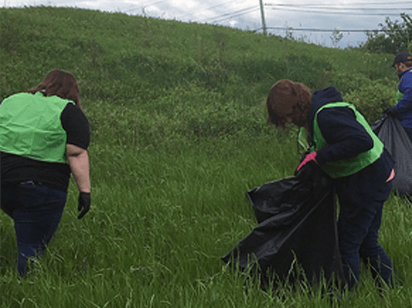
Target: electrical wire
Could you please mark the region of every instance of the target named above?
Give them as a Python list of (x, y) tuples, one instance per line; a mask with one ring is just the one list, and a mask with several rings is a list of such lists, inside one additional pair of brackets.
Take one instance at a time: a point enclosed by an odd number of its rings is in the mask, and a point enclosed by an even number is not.
[[(146, 3), (134, 5), (133, 8), (125, 10), (123, 10), (124, 12), (129, 13), (133, 11), (139, 10), (143, 8), (152, 6), (166, 2), (171, 1), (169, 0), (163, 0), (152, 3), (154, 1), (149, 1)], [(138, 7), (136, 6), (139, 5)]]
[(253, 10), (258, 10), (259, 8), (260, 7), (252, 6), (254, 7), (250, 7), (233, 12), (224, 14), (215, 18), (211, 20), (204, 20), (211, 23), (218, 22), (235, 17), (249, 13)]
[[(412, 10), (412, 8), (394, 8), (393, 5), (399, 5), (412, 4), (412, 1), (400, 1), (392, 2), (385, 1), (381, 2), (374, 2), (370, 3), (364, 2), (353, 2), (347, 3), (337, 6), (331, 6), (331, 4), (320, 3), (316, 4), (293, 4), (289, 3), (283, 4), (266, 3), (263, 5), (272, 11), (289, 11), (301, 13), (322, 14), (337, 14), (371, 16), (398, 16), (401, 14), (388, 14), (388, 11), (399, 11), (401, 10), (408, 11)], [(218, 23), (247, 14), (250, 14), (260, 9), (259, 5), (256, 5), (216, 16), (198, 22)], [(385, 30), (371, 30), (349, 29), (341, 30), (306, 28), (265, 27), (267, 28), (265, 29), (299, 31), (318, 32), (331, 32), (335, 31), (344, 32), (354, 32), (377, 31), (385, 32)], [(153, 1), (142, 1), (142, 3), (135, 5), (129, 9), (123, 10), (124, 12), (129, 13), (145, 7), (150, 7), (170, 1), (171, 0), (162, 0), (154, 2)], [(180, 19), (184, 17), (195, 15), (235, 2), (237, 0), (230, 0), (207, 8), (201, 11), (197, 11), (177, 17)], [(391, 5), (391, 8), (378, 8), (377, 5)], [(386, 13), (367, 13), (372, 11), (376, 12), (383, 9)], [(367, 7), (361, 5), (374, 6), (376, 7)], [(254, 31), (257, 31), (264, 28), (261, 28)]]
[[(374, 31), (381, 32), (390, 32), (390, 30), (383, 30), (371, 29), (373, 30), (365, 29), (326, 29), (306, 28), (294, 28), (276, 27), (266, 27), (266, 29), (282, 30), (291, 31), (299, 31), (318, 32), (336, 32), (334, 31), (343, 32), (348, 32), (346, 33), (355, 32), (376, 32)], [(253, 31), (255, 32), (260, 30), (264, 28), (259, 28), (255, 30)]]
[[(330, 11), (326, 11), (318, 10), (314, 9), (304, 10), (289, 8), (283, 8), (277, 9), (273, 8), (272, 10), (276, 10), (289, 11), (303, 13), (311, 13), (330, 14), (349, 14), (353, 15), (372, 16), (399, 16), (399, 14), (376, 13), (362, 13), (350, 12), (346, 12), (340, 11), (342, 12)], [(412, 9), (408, 9), (408, 10), (412, 10)], [(386, 9), (381, 9), (384, 10)]]
[[(333, 7), (329, 4), (324, 4), (320, 3), (316, 4), (280, 4), (267, 3), (263, 4), (271, 10), (278, 10), (305, 13), (328, 14), (348, 14), (362, 16), (399, 16), (399, 14), (388, 14), (387, 10), (403, 10), (405, 11), (412, 10), (411, 8), (384, 8), (350, 7), (345, 6)], [(258, 10), (258, 7), (249, 7), (247, 8), (232, 12), (223, 14), (215, 17), (206, 19), (200, 22), (218, 23), (232, 18), (251, 13)], [(412, 1), (399, 1), (390, 3), (386, 1), (387, 2), (375, 2), (371, 3), (361, 2), (355, 3), (353, 2), (344, 4), (346, 5), (385, 5), (406, 4), (412, 4)], [(181, 15), (178, 19), (197, 14), (219, 7), (226, 5), (235, 1), (233, 0), (211, 7), (199, 12), (194, 12), (189, 14)], [(126, 10), (128, 13), (139, 9), (144, 6), (148, 7), (169, 1), (171, 0), (162, 0), (152, 3), (147, 1), (139, 5), (139, 8)], [(358, 13), (357, 10), (366, 11), (374, 11), (385, 10), (385, 13)]]
[[(384, 10), (386, 12), (389, 10), (393, 10), (398, 11), (402, 10), (407, 11), (412, 9), (411, 7), (405, 8), (393, 8), (393, 4), (412, 4), (412, 1), (402, 1), (400, 2), (396, 2), (388, 3), (390, 2), (356, 3), (345, 3), (346, 5), (332, 6), (329, 4), (279, 4), (265, 3), (264, 5), (271, 8), (271, 10), (294, 11), (305, 13), (337, 14), (345, 14), (349, 13), (352, 15), (375, 16), (397, 16), (400, 14), (376, 13), (368, 13), (346, 12), (344, 11), (363, 11), (361, 12), (370, 11), (380, 11)], [(346, 6), (349, 5), (366, 5), (391, 5), (391, 8), (379, 8), (375, 7), (371, 8), (363, 7), (352, 7)]]
[[(412, 8), (354, 8), (344, 7), (340, 8), (336, 7), (322, 7), (316, 8), (318, 7), (314, 7), (309, 9), (313, 9), (332, 10), (337, 10), (341, 11), (352, 10), (356, 11), (357, 10), (365, 11), (366, 10), (370, 11), (377, 10), (386, 10), (384, 11), (391, 10), (398, 10), (396, 11), (403, 10), (412, 10)], [(294, 9), (298, 9), (300, 8), (296, 7), (293, 6)], [(281, 6), (282, 8), (283, 10), (283, 6)], [(291, 5), (290, 7), (292, 7)]]
[(250, 11), (242, 13), (235, 15), (230, 16), (217, 21), (213, 21), (216, 22), (221, 22), (225, 20), (229, 19), (243, 15), (254, 12), (254, 11), (258, 11), (261, 9), (258, 7), (256, 8), (250, 10)]
[[(344, 5), (340, 4), (339, 3), (339, 7), (341, 7), (345, 5), (386, 5), (405, 4), (412, 4), (412, 1), (402, 1), (400, 2), (357, 2), (345, 3)], [(330, 5), (330, 4), (321, 3), (317, 4), (280, 4), (266, 3), (263, 5), (268, 6), (281, 6), (300, 7), (322, 7)]]
[(181, 18), (193, 15), (202, 13), (208, 11), (212, 9), (226, 5), (233, 2), (237, 1), (239, 0), (233, 0), (231, 1), (230, 1), (214, 6), (204, 9), (206, 10), (199, 11), (192, 13), (180, 16), (176, 17), (178, 18)]

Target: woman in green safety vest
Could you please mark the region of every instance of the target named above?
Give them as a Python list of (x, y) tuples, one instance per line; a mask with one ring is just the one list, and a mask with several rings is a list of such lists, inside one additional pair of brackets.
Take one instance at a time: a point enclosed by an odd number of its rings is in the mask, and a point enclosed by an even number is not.
[(70, 176), (72, 174), (79, 190), (78, 209), (80, 213), (78, 217), (80, 219), (89, 211), (91, 202), (90, 193), (89, 161), (87, 150), (90, 140), (88, 121), (83, 113), (79, 98), (80, 94), (76, 79), (69, 73), (58, 70), (52, 70), (38, 86), (31, 90), (9, 96), (2, 101), (0, 105), (1, 196), (1, 209), (13, 219), (14, 223), (18, 248), (18, 271), (21, 277), (26, 275), (28, 268), (28, 258), (41, 255), (52, 238), (59, 224), (66, 202)]
[(400, 80), (397, 93), (396, 100), (396, 105), (385, 110), (385, 113), (391, 117), (398, 118), (412, 142), (412, 55), (408, 52), (399, 52), (396, 56), (392, 65), (395, 69), (397, 73)]
[(392, 184), (394, 162), (390, 154), (384, 148), (382, 143), (373, 132), (363, 116), (350, 104), (343, 102), (342, 95), (333, 86), (313, 93), (303, 83), (296, 83), (289, 80), (280, 80), (272, 88), (266, 101), (269, 118), (269, 123), (273, 124), (278, 128), (285, 128), (287, 123), (305, 128), (309, 143), (312, 147), (312, 152), (308, 154), (298, 167), (297, 171), (308, 166), (320, 166), (330, 177), (339, 200), (340, 208), (338, 223), (339, 246), (345, 275), (349, 288), (355, 286), (360, 276), (360, 259), (369, 265), (374, 276), (378, 274), (388, 285), (392, 284), (394, 271), (391, 261), (378, 242), (378, 233), (380, 229), (383, 205), (389, 196)]

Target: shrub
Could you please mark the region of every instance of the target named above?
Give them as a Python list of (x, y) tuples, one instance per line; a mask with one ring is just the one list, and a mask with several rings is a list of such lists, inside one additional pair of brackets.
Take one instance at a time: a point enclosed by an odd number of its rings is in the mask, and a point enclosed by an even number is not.
[(359, 111), (364, 115), (366, 119), (370, 124), (377, 120), (381, 117), (384, 110), (389, 107), (395, 105), (396, 88), (396, 84), (391, 82), (386, 84), (380, 81), (366, 83), (359, 88), (355, 90), (349, 91), (349, 94), (344, 95), (344, 99), (346, 102), (354, 104)]

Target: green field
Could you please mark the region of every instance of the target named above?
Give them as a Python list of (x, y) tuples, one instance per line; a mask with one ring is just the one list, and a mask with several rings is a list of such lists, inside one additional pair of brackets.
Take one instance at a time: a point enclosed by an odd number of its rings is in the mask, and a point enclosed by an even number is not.
[(12, 220), (1, 211), (0, 216), (0, 307), (233, 307), (387, 307), (412, 308), (412, 209), (407, 203), (392, 195), (386, 204), (380, 235), (381, 243), (391, 258), (403, 283), (380, 293), (364, 268), (358, 290), (343, 295), (339, 302), (303, 284), (293, 293), (288, 286), (264, 293), (256, 282), (226, 266), (220, 258), (256, 226), (254, 213), (245, 196), (246, 191), (269, 181), (291, 176), (299, 161), (294, 130), (277, 131), (267, 123), (264, 101), (272, 85), (279, 79), (289, 79), (306, 84), (313, 89), (334, 85), (341, 90), (346, 101), (356, 104), (370, 122), (378, 120), (384, 108), (393, 104), (398, 77), (390, 67), (394, 56), (385, 54), (370, 54), (360, 49), (340, 50), (218, 26), (181, 23), (144, 17), (68, 8), (28, 7), (21, 9), (0, 9), (0, 98), (36, 86), (51, 69), (67, 70), (78, 78), (84, 112), (90, 121), (92, 142), (89, 149), (92, 185), (92, 210), (81, 220), (77, 219), (77, 191), (73, 181), (70, 186), (68, 202), (60, 226), (46, 253), (25, 280), (17, 280), (16, 261), (17, 250)]

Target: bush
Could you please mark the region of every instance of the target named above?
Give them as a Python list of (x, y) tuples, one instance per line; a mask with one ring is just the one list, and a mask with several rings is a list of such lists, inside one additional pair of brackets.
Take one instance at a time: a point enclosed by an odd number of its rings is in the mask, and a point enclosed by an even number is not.
[(396, 90), (396, 84), (391, 82), (385, 85), (382, 81), (375, 81), (373, 82), (366, 83), (359, 88), (355, 90), (351, 90), (348, 94), (344, 95), (344, 100), (349, 103), (351, 103), (363, 114), (366, 119), (370, 124), (374, 122), (379, 119), (382, 115), (383, 111), (387, 108), (395, 104)]

